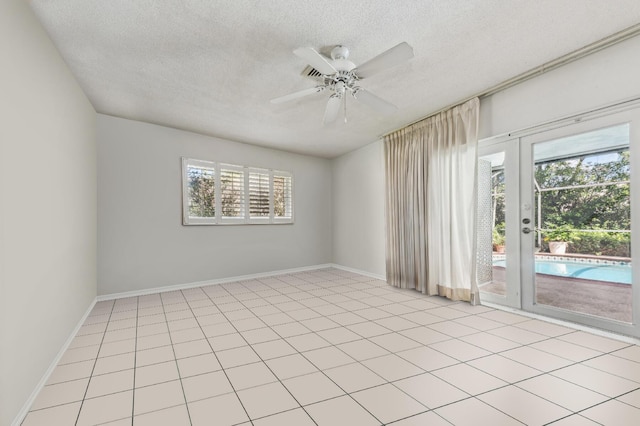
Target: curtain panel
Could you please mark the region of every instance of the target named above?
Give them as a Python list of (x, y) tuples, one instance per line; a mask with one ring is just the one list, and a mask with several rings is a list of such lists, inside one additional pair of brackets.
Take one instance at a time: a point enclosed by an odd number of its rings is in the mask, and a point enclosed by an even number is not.
[(439, 295), (455, 300), (469, 301), (474, 304), (479, 302), (476, 274), (477, 141), (478, 133), (479, 99), (475, 98), (450, 110), (435, 115), (385, 137), (386, 207), (386, 271), (388, 283), (397, 287), (415, 289), (429, 295)]

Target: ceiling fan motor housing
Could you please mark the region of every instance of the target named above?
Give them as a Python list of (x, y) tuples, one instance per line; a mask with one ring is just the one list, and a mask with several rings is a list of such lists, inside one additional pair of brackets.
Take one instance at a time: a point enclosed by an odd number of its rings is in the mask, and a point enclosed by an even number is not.
[(345, 91), (345, 89), (352, 91), (357, 81), (357, 77), (353, 72), (349, 71), (345, 71), (339, 70), (336, 74), (328, 76), (324, 76), (323, 84), (331, 90), (342, 95)]
[(354, 63), (348, 60), (349, 55), (349, 51), (347, 47), (339, 45), (332, 49), (331, 53), (332, 63), (333, 66), (338, 72), (332, 75), (324, 75), (324, 84), (339, 97), (342, 97), (346, 90), (352, 91), (357, 79), (357, 77), (353, 71), (356, 67)]

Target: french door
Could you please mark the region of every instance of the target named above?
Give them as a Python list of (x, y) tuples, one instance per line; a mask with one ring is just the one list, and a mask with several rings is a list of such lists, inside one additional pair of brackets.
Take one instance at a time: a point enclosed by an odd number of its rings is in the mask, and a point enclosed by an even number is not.
[(481, 144), (479, 149), (478, 236), (478, 273), (482, 300), (500, 304), (547, 316), (633, 336), (639, 336), (640, 277), (637, 262), (630, 261), (640, 252), (640, 232), (634, 232), (640, 222), (640, 109), (630, 109), (581, 119), (544, 131), (509, 139)]
[(481, 294), (481, 300), (521, 309), (520, 268), (520, 241), (518, 220), (514, 219), (517, 214), (517, 207), (520, 203), (518, 166), (519, 158), (519, 144), (517, 139), (479, 145), (478, 184), (478, 259), (477, 271)]

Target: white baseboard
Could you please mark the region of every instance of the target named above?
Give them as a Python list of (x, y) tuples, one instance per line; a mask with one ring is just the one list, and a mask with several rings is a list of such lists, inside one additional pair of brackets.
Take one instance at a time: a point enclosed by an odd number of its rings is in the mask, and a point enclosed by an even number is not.
[(65, 342), (57, 354), (40, 380), (27, 400), (24, 404), (11, 424), (11, 426), (19, 426), (23, 422), (36, 398), (47, 382), (61, 358), (67, 350), (75, 337), (80, 328), (85, 322), (88, 316), (89, 316), (97, 301), (98, 300), (94, 299)]
[(386, 281), (386, 276), (376, 274), (361, 270), (337, 264), (330, 264), (331, 267), (342, 270), (355, 273), (373, 278), (384, 281)]
[(189, 289), (199, 287), (233, 282), (238, 281), (263, 278), (279, 275), (316, 270), (333, 267), (338, 268), (335, 264), (324, 264), (266, 272), (246, 275), (236, 276), (218, 279), (179, 284), (153, 288), (101, 295), (97, 297), (97, 301), (102, 301), (153, 294), (172, 291)]
[(208, 280), (143, 289), (97, 296), (97, 302), (103, 301), (154, 294), (159, 293), (195, 288), (204, 286), (221, 284), (245, 280), (264, 278), (278, 275), (296, 273), (328, 268), (334, 268), (362, 275), (381, 280), (386, 281), (386, 276), (375, 274), (369, 272), (332, 263), (324, 264), (314, 265), (303, 267), (286, 269), (253, 274), (229, 277), (218, 279)]

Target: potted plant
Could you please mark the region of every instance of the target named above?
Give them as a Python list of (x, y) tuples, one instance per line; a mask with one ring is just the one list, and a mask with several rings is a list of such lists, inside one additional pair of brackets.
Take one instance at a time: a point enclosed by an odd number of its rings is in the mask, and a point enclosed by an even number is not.
[(571, 242), (572, 232), (573, 231), (571, 227), (567, 225), (562, 225), (562, 226), (549, 229), (548, 231), (545, 231), (544, 241), (548, 244), (549, 250), (551, 254), (565, 254), (568, 246)]
[(492, 238), (493, 248), (494, 252), (499, 253), (505, 253), (505, 240), (506, 242), (504, 224), (499, 224), (494, 227), (492, 231)]

